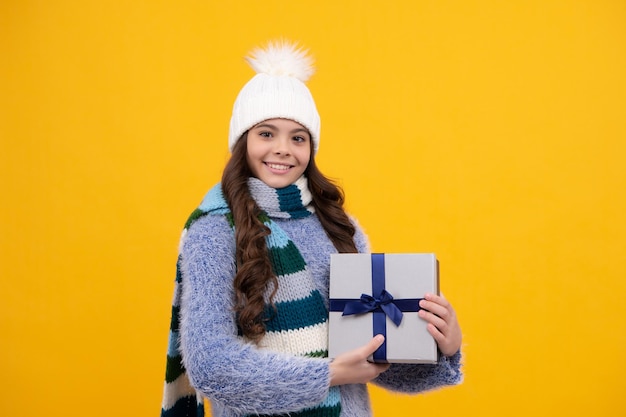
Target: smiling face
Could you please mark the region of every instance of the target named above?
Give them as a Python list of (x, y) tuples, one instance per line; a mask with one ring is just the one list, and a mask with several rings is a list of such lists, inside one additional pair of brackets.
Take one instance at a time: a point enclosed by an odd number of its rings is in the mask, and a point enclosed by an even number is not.
[(292, 184), (303, 174), (307, 167), (311, 156), (311, 137), (307, 129), (295, 121), (277, 118), (263, 121), (250, 129), (247, 136), (247, 162), (253, 175), (272, 188), (283, 188)]

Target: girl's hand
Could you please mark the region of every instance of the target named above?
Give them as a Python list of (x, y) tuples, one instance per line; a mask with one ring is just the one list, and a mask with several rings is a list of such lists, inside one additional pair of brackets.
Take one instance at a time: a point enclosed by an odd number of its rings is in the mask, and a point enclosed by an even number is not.
[(389, 368), (390, 364), (383, 364), (371, 363), (366, 359), (372, 354), (381, 346), (384, 341), (384, 336), (380, 335), (376, 335), (369, 343), (359, 348), (344, 353), (336, 357), (330, 364), (330, 375), (331, 379), (330, 386), (338, 385), (360, 383), (364, 384), (370, 381)]
[(452, 356), (460, 349), (462, 340), (462, 335), (455, 311), (449, 302), (442, 296), (427, 293), (424, 300), (420, 301), (421, 310), (417, 313), (420, 317), (428, 322), (427, 328), (429, 332), (435, 339), (442, 354), (446, 356)]

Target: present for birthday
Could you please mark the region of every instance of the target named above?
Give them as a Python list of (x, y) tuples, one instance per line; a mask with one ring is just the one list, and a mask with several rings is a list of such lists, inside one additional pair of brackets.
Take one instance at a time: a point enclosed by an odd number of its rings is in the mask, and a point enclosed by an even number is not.
[(399, 254), (331, 254), (330, 278), (329, 357), (334, 358), (347, 351), (363, 346), (376, 334), (385, 334), (385, 342), (369, 359), (374, 362), (389, 363), (436, 363), (439, 355), (435, 340), (427, 330), (427, 323), (418, 316), (419, 302), (427, 292), (439, 294), (438, 262), (435, 255), (430, 253)]

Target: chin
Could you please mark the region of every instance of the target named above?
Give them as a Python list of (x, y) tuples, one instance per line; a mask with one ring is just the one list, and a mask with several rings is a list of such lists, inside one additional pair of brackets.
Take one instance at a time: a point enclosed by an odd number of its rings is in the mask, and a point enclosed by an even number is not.
[(275, 178), (260, 178), (265, 184), (272, 188), (284, 188), (292, 184), (296, 181), (296, 179), (284, 178), (277, 179)]

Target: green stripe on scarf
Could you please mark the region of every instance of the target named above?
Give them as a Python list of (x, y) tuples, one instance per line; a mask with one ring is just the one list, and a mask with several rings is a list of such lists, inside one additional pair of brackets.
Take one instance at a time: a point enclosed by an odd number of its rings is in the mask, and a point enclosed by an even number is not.
[[(279, 302), (275, 303), (275, 308), (267, 304), (265, 308), (264, 316), (271, 319), (265, 323), (267, 331), (275, 331), (299, 329), (324, 323), (327, 319), (328, 313), (323, 303), (320, 293), (316, 291), (305, 298), (297, 300)], [(289, 312), (301, 310), (303, 314), (293, 315)]]

